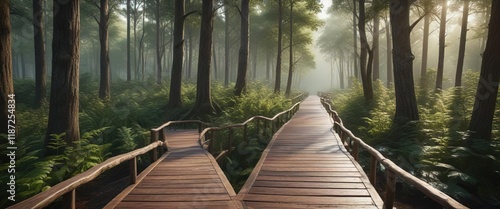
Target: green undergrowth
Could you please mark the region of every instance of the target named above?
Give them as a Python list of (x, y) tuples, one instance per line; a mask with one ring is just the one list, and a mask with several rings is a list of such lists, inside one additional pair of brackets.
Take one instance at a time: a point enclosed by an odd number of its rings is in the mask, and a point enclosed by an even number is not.
[[(19, 202), (47, 189), (56, 184), (102, 162), (108, 158), (143, 147), (149, 143), (149, 130), (162, 124), (169, 120), (177, 120), (184, 119), (193, 106), (196, 95), (196, 85), (189, 83), (183, 84), (182, 91), (183, 107), (175, 109), (167, 109), (169, 89), (169, 82), (158, 85), (151, 80), (144, 83), (133, 81), (129, 82), (123, 81), (114, 82), (111, 86), (111, 98), (105, 102), (98, 98), (98, 82), (89, 75), (81, 75), (80, 80), (80, 121), (81, 139), (73, 144), (67, 144), (63, 139), (64, 134), (54, 134), (48, 146), (57, 150), (57, 155), (51, 156), (45, 156), (43, 152), (45, 146), (44, 141), (48, 118), (48, 103), (46, 102), (39, 108), (34, 107), (34, 90), (35, 82), (31, 80), (15, 80), (16, 108), (16, 126), (17, 130), (16, 143), (16, 194), (15, 201)], [(216, 125), (240, 123), (254, 115), (262, 115), (270, 117), (277, 113), (289, 108), (291, 104), (290, 100), (283, 97), (274, 95), (270, 89), (263, 84), (257, 83), (252, 83), (248, 85), (246, 94), (240, 97), (233, 97), (233, 87), (226, 88), (219, 83), (214, 83), (212, 87), (212, 96), (214, 105), (218, 110), (217, 115), (211, 117), (209, 122)], [(236, 183), (241, 176), (247, 176), (248, 168), (258, 160), (260, 153), (265, 146), (269, 136), (265, 137), (257, 136), (249, 125), (250, 136), (247, 144), (241, 143), (242, 130), (235, 130), (235, 143), (236, 148), (226, 158), (223, 165), (229, 179)], [(9, 172), (1, 172), (0, 177), (0, 184), (5, 185), (9, 180), (10, 176)], [(139, 167), (145, 167), (150, 163), (148, 156), (142, 156), (138, 159)], [(6, 152), (7, 142), (5, 135), (0, 135), (1, 141), (1, 151)], [(0, 203), (0, 208), (15, 203), (4, 198)], [(0, 170), (7, 171), (9, 163), (0, 162)]]
[[(374, 83), (375, 95), (375, 100), (368, 104), (364, 101), (361, 84), (355, 81), (353, 87), (349, 90), (333, 92), (334, 107), (339, 113), (346, 127), (350, 129), (356, 135), (388, 157), (402, 168), (472, 208), (494, 208), (500, 206), (500, 98), (497, 103), (491, 140), (475, 139), (468, 139), (467, 129), (470, 119), (474, 102), (474, 97), (477, 84), (478, 73), (467, 71), (464, 76), (464, 86), (460, 88), (451, 88), (437, 92), (432, 89), (416, 88), (420, 120), (402, 124), (397, 122), (393, 124), (393, 118), (395, 111), (394, 89), (388, 89), (380, 82)], [(405, 185), (402, 196), (410, 198), (415, 191), (411, 186)]]

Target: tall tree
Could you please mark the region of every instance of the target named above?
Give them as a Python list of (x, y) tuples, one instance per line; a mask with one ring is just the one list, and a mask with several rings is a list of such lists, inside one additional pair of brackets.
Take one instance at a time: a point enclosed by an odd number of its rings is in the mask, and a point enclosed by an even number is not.
[(100, 0), (100, 7), (99, 5), (100, 13), (99, 29), (100, 49), (100, 76), (99, 97), (104, 100), (111, 98), (110, 97), (110, 73), (109, 50), (109, 38), (108, 34), (109, 22), (109, 0)]
[(34, 41), (35, 63), (35, 100), (36, 106), (39, 107), (46, 98), (46, 75), (45, 52), (45, 46), (43, 28), (43, 17), (44, 13), (43, 8), (44, 0), (33, 0), (33, 15), (34, 37)]
[(230, 8), (228, 3), (226, 2), (225, 7), (224, 5), (225, 26), (224, 28), (225, 32), (225, 36), (224, 40), (225, 44), (224, 43), (225, 65), (225, 69), (224, 86), (228, 88), (230, 73), (229, 75), (230, 69), (230, 24), (229, 20), (230, 16), (229, 8)]
[(239, 52), (238, 66), (238, 70), (237, 79), (234, 92), (236, 96), (240, 96), (246, 87), (246, 81), (248, 65), (249, 53), (249, 17), (250, 19), (249, 12), (249, 0), (241, 0), (241, 24), (240, 43), (241, 41)]
[(490, 139), (496, 102), (498, 96), (498, 92), (500, 77), (500, 38), (500, 24), (500, 1), (496, 0), (492, 0), (491, 13), (489, 24), (487, 42), (483, 56), (480, 75), (480, 79), (477, 88), (475, 102), (469, 127), (472, 137), (477, 138)]
[(213, 30), (213, 19), (214, 15), (213, 8), (213, 0), (204, 0), (202, 4), (202, 14), (200, 30), (200, 40), (198, 62), (197, 90), (195, 104), (190, 114), (192, 116), (199, 116), (204, 117), (205, 115), (212, 114), (215, 112), (211, 99), (210, 74), (211, 59)]
[(390, 17), (393, 46), (393, 57), (394, 79), (395, 88), (396, 106), (395, 121), (410, 121), (419, 119), (414, 86), (413, 75), (413, 63), (414, 55), (412, 54), (410, 40), (410, 32), (409, 17), (411, 0), (391, 0), (390, 13)]
[[(131, 1), (129, 0), (127, 0), (126, 10), (127, 26), (127, 81), (131, 81), (131, 61), (130, 50), (131, 52), (130, 46), (131, 48), (130, 44), (131, 40), (130, 35), (131, 26), (130, 21), (131, 5)], [(156, 0), (158, 1), (160, 0)]]
[(185, 0), (175, 0), (175, 5), (174, 28), (174, 47), (173, 58), (170, 87), (169, 102), (168, 106), (171, 108), (176, 108), (182, 106), (181, 92), (182, 70), (182, 66), (184, 51), (184, 26), (185, 4)]
[(290, 1), (290, 6), (289, 29), (289, 68), (287, 82), (285, 93), (286, 96), (289, 97), (291, 93), (291, 89), (293, 73), (294, 58), (293, 53), (293, 6), (295, 2), (293, 1), (294, 0)]
[[(68, 142), (79, 140), (80, 136), (79, 125), (79, 80), (80, 26), (80, 0), (69, 0), (63, 3), (54, 0), (53, 33), (52, 54), (52, 75), (49, 117), (45, 143), (48, 144), (52, 138), (51, 134), (58, 134), (65, 133), (64, 139)], [(48, 154), (53, 154), (53, 150), (48, 150)]]
[(364, 97), (367, 102), (373, 99), (372, 74), (372, 68), (373, 52), (370, 48), (367, 38), (366, 33), (366, 23), (365, 0), (359, 0), (359, 18), (358, 27), (360, 35), (361, 52), (360, 55), (360, 68)]
[(461, 86), (462, 84), (462, 76), (464, 61), (465, 56), (465, 52), (467, 33), (467, 27), (469, 12), (469, 0), (463, 0), (463, 9), (462, 18), (461, 31), (460, 38), (459, 53), (458, 57), (456, 74), (455, 81), (455, 86)]
[(393, 82), (393, 74), (392, 47), (392, 43), (390, 24), (388, 18), (384, 18), (385, 24), (386, 42), (386, 54), (387, 70), (386, 75), (387, 73), (387, 83), (386, 85), (388, 88), (391, 87), (391, 86)]
[(379, 13), (375, 7), (374, 11), (373, 22), (373, 38), (372, 42), (373, 62), (373, 80), (375, 81), (379, 79), (380, 79), (380, 68), (379, 47), (380, 27), (380, 18)]
[(156, 29), (155, 33), (156, 41), (156, 57), (157, 65), (156, 63), (157, 71), (157, 84), (161, 84), (162, 80), (162, 51), (161, 46), (162, 46), (161, 42), (160, 31), (161, 27), (160, 12), (160, 0), (156, 0), (155, 14), (155, 18), (156, 24), (155, 23)]
[[(426, 82), (427, 72), (428, 52), (429, 34), (430, 18), (430, 14), (426, 14), (424, 17), (424, 22), (422, 48), (421, 69), (421, 73), (420, 78), (421, 76), (421, 81), (420, 86), (423, 88), (427, 88), (427, 80)], [(427, 12), (430, 10), (430, 1), (425, 1), (424, 4), (424, 11)]]
[(279, 8), (278, 21), (278, 41), (277, 54), (276, 67), (275, 86), (274, 90), (275, 94), (280, 92), (281, 84), (281, 72), (282, 52), (282, 47), (283, 27), (283, 0), (278, 0), (278, 5), (279, 3), (278, 10)]
[(438, 89), (442, 89), (443, 87), (444, 62), (445, 46), (446, 25), (447, 2), (447, 0), (442, 0), (441, 13), (440, 23), (439, 38), (439, 44), (438, 48), (439, 52), (438, 59), (438, 65), (437, 70), (436, 83), (435, 88)]
[[(12, 73), (12, 60), (11, 37), (10, 10), (10, 0), (2, 0), (0, 3), (0, 82), (0, 119), (1, 117), (0, 126), (0, 134), (7, 134), (9, 129), (8, 128), (9, 123), (7, 119), (9, 118), (8, 105), (12, 105), (12, 102), (7, 102), (10, 100), (9, 95), (14, 94), (14, 90)], [(3, 157), (0, 159), (4, 159)]]

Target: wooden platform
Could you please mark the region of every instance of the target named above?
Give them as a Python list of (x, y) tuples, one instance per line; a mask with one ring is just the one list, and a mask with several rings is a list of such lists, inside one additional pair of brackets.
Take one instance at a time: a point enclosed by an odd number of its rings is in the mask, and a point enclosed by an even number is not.
[(198, 140), (199, 135), (197, 130), (182, 130), (182, 131), (167, 132), (167, 140), (170, 151), (161, 157), (154, 168), (150, 170), (144, 178), (139, 179), (139, 183), (132, 185), (109, 203), (105, 208), (137, 208), (141, 209), (158, 208), (212, 208), (216, 209), (231, 208), (241, 208), (240, 202), (231, 200), (236, 194), (225, 176), (212, 156), (200, 147)]
[(349, 155), (341, 145), (340, 140), (332, 131), (332, 124), (326, 112), (321, 105), (318, 96), (311, 96), (301, 104), (300, 109), (291, 120), (274, 137), (246, 183), (238, 195), (237, 199), (242, 200), (245, 208), (383, 208), (383, 202), (356, 161)]

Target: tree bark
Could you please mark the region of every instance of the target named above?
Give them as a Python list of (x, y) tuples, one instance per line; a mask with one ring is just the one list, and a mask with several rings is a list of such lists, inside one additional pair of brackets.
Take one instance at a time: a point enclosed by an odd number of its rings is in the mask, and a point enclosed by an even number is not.
[(465, 52), (467, 33), (467, 27), (469, 11), (469, 0), (464, 0), (463, 12), (462, 17), (462, 21), (460, 39), (459, 52), (457, 66), (455, 81), (455, 86), (457, 87), (462, 85), (462, 77), (465, 54)]
[(100, 77), (99, 96), (101, 100), (106, 100), (110, 98), (110, 74), (109, 53), (109, 42), (108, 29), (109, 23), (108, 25), (109, 15), (109, 4), (108, 0), (100, 0), (100, 19), (99, 26), (100, 48)]
[(361, 50), (360, 57), (360, 67), (361, 75), (364, 97), (366, 101), (371, 101), (374, 97), (373, 93), (371, 69), (371, 62), (367, 62), (367, 58), (369, 54), (370, 61), (373, 57), (373, 54), (370, 49), (366, 35), (365, 18), (365, 5), (364, 7), (365, 0), (359, 0), (359, 18), (358, 27), (360, 35)]
[(417, 107), (413, 77), (413, 62), (414, 56), (411, 51), (410, 34), (409, 17), (411, 0), (391, 0), (390, 15), (391, 26), (393, 38), (393, 56), (394, 78), (395, 83), (396, 105), (395, 121), (401, 121), (399, 122), (418, 120), (419, 116)]
[(291, 89), (293, 73), (293, 48), (293, 6), (294, 2), (292, 0), (290, 3), (290, 12), (289, 25), (290, 29), (289, 34), (289, 70), (288, 75), (286, 88), (285, 93), (286, 96), (289, 97), (291, 93)]
[(358, 64), (359, 58), (357, 40), (358, 40), (357, 35), (357, 30), (356, 13), (357, 11), (356, 0), (353, 0), (353, 39), (354, 44), (353, 49), (354, 71), (354, 75), (358, 80), (359, 78), (359, 74), (360, 70), (358, 68)]
[(241, 0), (241, 23), (240, 44), (238, 64), (238, 72), (237, 77), (234, 94), (239, 97), (245, 90), (246, 86), (247, 72), (248, 68), (249, 50), (249, 0)]
[(130, 26), (130, 5), (131, 1), (129, 0), (127, 0), (126, 10), (127, 14), (126, 13), (127, 23), (127, 81), (131, 81), (131, 67), (130, 48)]
[(442, 0), (442, 6), (440, 22), (439, 41), (439, 48), (438, 63), (436, 81), (436, 87), (435, 85), (436, 90), (441, 90), (443, 87), (444, 62), (445, 48), (446, 23), (447, 4), (447, 0)]
[(380, 27), (380, 17), (378, 13), (379, 12), (375, 12), (373, 19), (373, 41), (372, 45), (373, 59), (373, 80), (376, 81), (376, 80), (380, 79), (380, 68), (379, 47)]
[(491, 15), (489, 23), (487, 43), (483, 56), (481, 68), (480, 79), (477, 88), (475, 102), (469, 127), (469, 129), (473, 138), (477, 138), (490, 139), (496, 103), (498, 92), (500, 76), (500, 38), (500, 25), (498, 24), (500, 21), (500, 1), (496, 0), (492, 0)]
[[(16, 119), (9, 117), (9, 105), (16, 104), (8, 101), (11, 99), (15, 99), (15, 97), (9, 97), (9, 95), (14, 94), (12, 63), (11, 35), (10, 12), (10, 0), (4, 0), (0, 2), (0, 82), (0, 111), (0, 134), (8, 134), (8, 125), (17, 125), (15, 124), (9, 123), (8, 119)], [(1, 159), (6, 159), (3, 155)], [(2, 160), (3, 163), (7, 161)]]
[(390, 24), (388, 18), (385, 18), (385, 22), (386, 30), (385, 28), (386, 36), (386, 54), (387, 70), (386, 75), (387, 73), (387, 83), (386, 85), (389, 89), (393, 83), (393, 74), (392, 47), (392, 41), (390, 29)]
[(198, 61), (197, 91), (195, 104), (190, 114), (193, 117), (199, 117), (203, 118), (207, 115), (216, 113), (212, 103), (211, 96), (210, 77), (210, 73), (212, 45), (213, 29), (213, 0), (204, 0), (202, 4), (202, 16), (200, 30), (200, 41)]
[(35, 64), (35, 105), (39, 108), (46, 99), (46, 74), (45, 51), (45, 46), (43, 28), (43, 13), (44, 15), (43, 6), (43, 0), (33, 0), (33, 15), (34, 37), (34, 42)]
[(181, 90), (182, 74), (182, 69), (184, 50), (184, 24), (185, 4), (185, 0), (175, 0), (175, 6), (174, 29), (174, 42), (173, 63), (171, 75), (170, 91), (169, 98), (169, 102), (168, 106), (171, 108), (177, 108), (182, 106)]
[[(421, 73), (420, 77), (421, 85), (420, 83), (421, 88), (427, 88), (427, 72), (428, 52), (429, 33), (430, 19), (430, 14), (426, 14), (424, 18), (423, 39), (422, 53), (421, 64)], [(430, 7), (426, 4), (424, 4), (424, 10), (426, 13), (431, 8), (427, 8)]]
[(230, 63), (230, 39), (229, 20), (229, 7), (227, 4), (224, 6), (225, 24), (225, 29), (224, 27), (225, 33), (225, 41), (224, 45), (225, 47), (224, 51), (225, 57), (224, 63), (225, 61), (224, 80), (224, 86), (227, 87), (228, 87), (230, 78), (229, 69)]
[(155, 16), (156, 20), (156, 29), (155, 33), (156, 37), (156, 56), (157, 66), (156, 64), (157, 70), (157, 84), (159, 84), (160, 85), (162, 81), (162, 55), (161, 48), (162, 44), (160, 40), (160, 28), (161, 30), (160, 24), (161, 26), (160, 19), (160, 0), (156, 0)]
[(282, 44), (283, 28), (282, 24), (283, 20), (283, 4), (282, 0), (278, 0), (279, 5), (279, 9), (278, 28), (278, 40), (276, 68), (275, 85), (274, 91), (276, 94), (280, 92), (281, 84), (281, 71), (282, 51)]
[[(52, 49), (53, 53), (52, 64), (52, 77), (49, 116), (45, 143), (47, 146), (52, 138), (51, 134), (58, 134), (65, 133), (64, 139), (69, 143), (80, 139), (79, 122), (79, 78), (80, 28), (80, 0), (70, 0), (61, 5), (58, 1), (54, 1), (53, 34), (53, 38)], [(47, 150), (49, 155), (54, 154), (53, 150)]]

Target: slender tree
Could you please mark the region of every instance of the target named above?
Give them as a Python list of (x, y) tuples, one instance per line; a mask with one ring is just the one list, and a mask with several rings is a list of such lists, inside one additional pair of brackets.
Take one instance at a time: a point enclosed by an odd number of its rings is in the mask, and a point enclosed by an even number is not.
[(463, 3), (463, 9), (462, 18), (461, 31), (460, 38), (459, 53), (458, 57), (456, 74), (455, 81), (455, 86), (461, 86), (462, 84), (462, 76), (464, 61), (465, 56), (465, 52), (467, 33), (467, 28), (469, 12), (469, 0), (464, 0)]
[(184, 26), (185, 4), (185, 0), (175, 0), (175, 5), (174, 28), (174, 43), (173, 62), (171, 76), (170, 91), (169, 98), (169, 102), (168, 106), (171, 108), (176, 108), (182, 106), (181, 92), (182, 70), (182, 66), (184, 51)]
[(360, 35), (361, 52), (360, 55), (360, 66), (361, 76), (363, 88), (364, 97), (366, 101), (370, 101), (373, 99), (372, 74), (372, 69), (373, 51), (371, 50), (367, 40), (366, 31), (365, 0), (359, 0), (359, 18), (358, 27)]
[[(420, 86), (423, 88), (427, 88), (427, 80), (426, 82), (427, 72), (428, 52), (429, 33), (430, 19), (430, 14), (426, 14), (424, 18), (424, 22), (422, 48), (421, 69), (421, 73), (420, 78), (421, 76), (421, 82)], [(425, 1), (427, 2), (424, 2), (424, 10), (425, 12), (429, 11), (430, 8), (429, 1)]]
[(211, 99), (210, 74), (211, 59), (213, 30), (213, 19), (214, 15), (213, 8), (213, 0), (204, 0), (202, 4), (202, 14), (200, 30), (200, 41), (198, 61), (197, 91), (195, 104), (190, 114), (192, 116), (204, 117), (205, 115), (212, 114), (215, 112)]
[(109, 0), (100, 0), (100, 7), (99, 5), (100, 13), (99, 29), (100, 49), (100, 76), (99, 97), (104, 100), (111, 98), (110, 97), (110, 73), (109, 50), (109, 38), (108, 34), (109, 22)]
[(234, 92), (236, 96), (240, 96), (246, 87), (247, 72), (248, 68), (249, 50), (249, 17), (250, 19), (249, 12), (249, 0), (241, 0), (241, 24), (240, 43), (241, 41), (239, 52), (238, 66), (238, 70), (237, 79)]
[(469, 127), (469, 129), (473, 138), (477, 138), (490, 139), (495, 109), (496, 101), (498, 96), (498, 92), (500, 77), (500, 38), (500, 24), (500, 1), (496, 0), (492, 0), (491, 13), (489, 24), (486, 47), (483, 56), (480, 75), (480, 80), (477, 87), (475, 102)]
[(45, 46), (43, 28), (43, 17), (44, 13), (43, 8), (44, 0), (33, 0), (33, 15), (34, 37), (34, 41), (35, 63), (35, 103), (37, 107), (40, 107), (42, 103), (46, 98), (46, 74), (45, 51)]
[(291, 93), (291, 89), (293, 73), (294, 58), (293, 53), (293, 9), (294, 1), (290, 1), (290, 6), (289, 29), (289, 68), (287, 82), (285, 93), (286, 96), (289, 97)]
[(444, 64), (445, 44), (446, 26), (447, 1), (447, 0), (442, 0), (441, 16), (440, 21), (439, 40), (439, 44), (438, 49), (439, 47), (438, 64), (437, 70), (436, 83), (435, 87), (437, 90), (443, 88), (443, 84)]
[(380, 68), (379, 47), (380, 27), (380, 18), (379, 13), (378, 11), (374, 11), (373, 22), (373, 38), (372, 42), (373, 60), (373, 80), (375, 81), (379, 79), (380, 79)]
[(390, 88), (393, 82), (393, 74), (392, 47), (392, 42), (390, 24), (388, 18), (384, 18), (385, 24), (386, 42), (386, 52), (387, 72), (387, 87)]
[(161, 23), (160, 16), (160, 0), (156, 0), (155, 16), (156, 22), (155, 26), (156, 26), (155, 36), (156, 38), (156, 57), (157, 65), (156, 63), (157, 71), (157, 84), (161, 84), (162, 80), (162, 54), (160, 36), (160, 32), (161, 26), (160, 28)]
[[(80, 27), (80, 0), (69, 0), (63, 3), (54, 0), (53, 37), (52, 49), (53, 53), (52, 62), (52, 74), (51, 91), (48, 124), (45, 143), (48, 144), (52, 138), (51, 134), (58, 134), (65, 133), (64, 138), (68, 143), (80, 139), (79, 122), (79, 79)], [(54, 154), (52, 150), (48, 150), (48, 154)]]
[[(7, 134), (9, 129), (8, 116), (10, 114), (8, 110), (9, 105), (14, 105), (16, 104), (8, 101), (11, 99), (16, 99), (10, 95), (14, 94), (12, 63), (11, 36), (10, 11), (10, 0), (2, 0), (0, 3), (0, 82), (0, 119), (1, 117), (0, 126), (0, 134)], [(0, 159), (4, 159), (3, 155)], [(15, 125), (14, 123), (9, 125)]]
[(225, 37), (224, 51), (225, 57), (225, 69), (224, 86), (227, 87), (228, 87), (230, 74), (229, 75), (230, 69), (230, 24), (229, 19), (230, 17), (229, 6), (227, 2), (224, 7), (225, 23), (224, 31)]
[(391, 30), (392, 28), (393, 54), (394, 80), (395, 88), (396, 106), (395, 121), (410, 121), (419, 119), (414, 86), (413, 75), (413, 62), (414, 56), (411, 51), (409, 17), (411, 0), (391, 0), (390, 14)]
[[(127, 26), (127, 81), (131, 81), (131, 61), (130, 50), (131, 52), (130, 46), (131, 48), (130, 44), (131, 40), (130, 35), (131, 26), (130, 21), (131, 5), (131, 1), (129, 0), (127, 0), (126, 10)], [(156, 0), (158, 1), (160, 0)]]
[(281, 70), (282, 54), (282, 50), (283, 22), (283, 4), (282, 0), (278, 0), (278, 5), (279, 3), (278, 10), (279, 8), (278, 21), (278, 39), (277, 54), (276, 67), (275, 86), (274, 90), (275, 94), (280, 92), (281, 84)]

